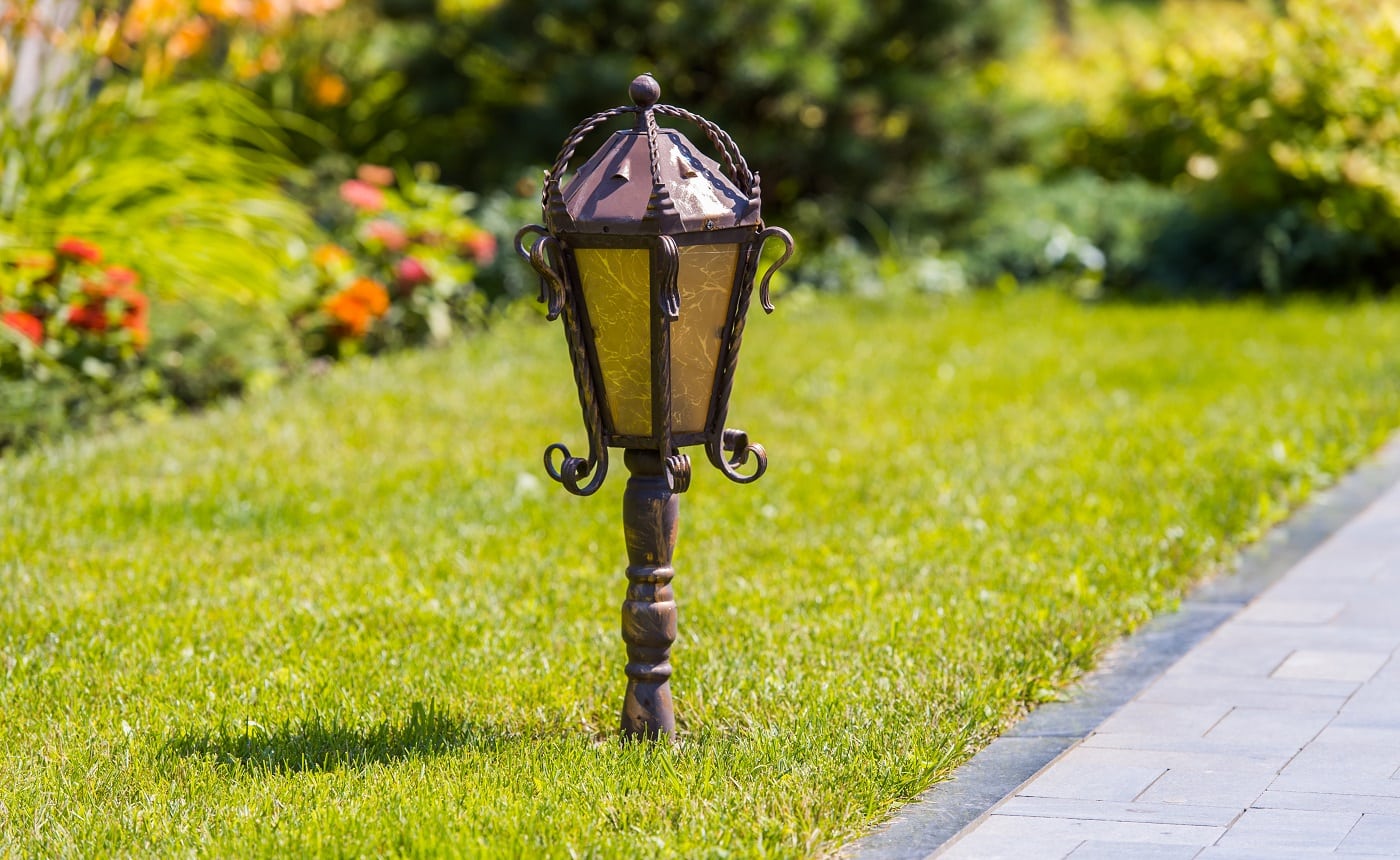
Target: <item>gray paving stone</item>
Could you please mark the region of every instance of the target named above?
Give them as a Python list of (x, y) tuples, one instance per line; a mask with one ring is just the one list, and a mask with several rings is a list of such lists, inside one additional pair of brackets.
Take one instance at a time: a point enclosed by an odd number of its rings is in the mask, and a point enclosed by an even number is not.
[(1171, 768), (1135, 799), (1139, 801), (1185, 804), (1201, 804), (1211, 806), (1230, 806), (1239, 811), (1253, 804), (1268, 788), (1277, 775), (1276, 771), (1251, 772), (1229, 767), (1212, 766), (1192, 768)]
[[(1337, 778), (1362, 778), (1388, 779), (1400, 763), (1400, 747), (1379, 747), (1353, 743), (1330, 743), (1319, 740), (1303, 749), (1281, 770), (1280, 777), (1330, 779)], [(1328, 781), (1328, 785), (1336, 785), (1334, 781)], [(1367, 731), (1362, 728), (1353, 731)]]
[(1387, 777), (1360, 776), (1341, 769), (1325, 772), (1282, 774), (1271, 783), (1271, 788), (1280, 791), (1295, 792), (1328, 793), (1340, 795), (1373, 796), (1400, 798), (1400, 780)]
[(1060, 860), (1067, 857), (1086, 840), (1082, 834), (1065, 832), (1028, 834), (1025, 830), (1016, 826), (1016, 820), (1006, 820), (993, 815), (975, 829), (964, 835), (955, 842), (933, 855), (941, 860)]
[(1324, 730), (1335, 715), (1308, 711), (1297, 712), (1284, 709), (1235, 708), (1205, 734), (1207, 740), (1227, 743), (1250, 744), (1264, 738), (1285, 746), (1293, 746), (1300, 749)]
[(1322, 793), (1278, 790), (1271, 788), (1258, 797), (1252, 805), (1259, 808), (1268, 808), (1340, 812), (1353, 811), (1363, 813), (1377, 813), (1400, 815), (1400, 797), (1392, 797), (1352, 794)]
[(1349, 748), (1366, 752), (1383, 761), (1391, 761), (1400, 766), (1400, 715), (1397, 715), (1397, 720), (1386, 727), (1366, 727), (1331, 724), (1317, 735), (1317, 744), (1331, 747)]
[[(1390, 653), (1400, 647), (1400, 630), (1393, 622), (1400, 614), (1397, 608), (1397, 615), (1372, 623), (1343, 623), (1339, 620), (1323, 624), (1289, 624), (1259, 623), (1244, 625), (1227, 624), (1217, 632), (1218, 639), (1210, 643), (1210, 649), (1262, 648), (1264, 642), (1287, 643), (1299, 650), (1347, 650)], [(1358, 602), (1364, 602), (1365, 597), (1357, 597)]]
[(1218, 704), (1185, 704), (1133, 701), (1125, 705), (1099, 727), (1098, 731), (1110, 733), (1145, 733), (1176, 737), (1202, 737), (1232, 711), (1231, 706)]
[[(1255, 736), (1220, 738), (1165, 737), (1153, 734), (1098, 732), (1085, 739), (1083, 746), (1087, 748), (1179, 752), (1254, 758), (1259, 761), (1269, 763), (1274, 767), (1281, 767), (1306, 743), (1286, 734), (1272, 735), (1261, 733)], [(1270, 713), (1288, 714), (1288, 711), (1277, 710)]]
[[(1220, 638), (1218, 630), (1210, 639), (1186, 655), (1167, 671), (1167, 676), (1222, 676), (1267, 677), (1287, 658), (1293, 649), (1286, 643), (1280, 643), (1276, 638), (1245, 635), (1233, 633), (1227, 638)], [(1241, 631), (1254, 629), (1242, 627)]]
[(1360, 814), (1351, 812), (1324, 812), (1274, 809), (1248, 809), (1215, 844), (1223, 848), (1252, 851), (1334, 851), (1360, 818)]
[(945, 860), (972, 858), (979, 860), (1001, 857), (1029, 860), (1042, 857), (1065, 857), (1086, 841), (1116, 842), (1133, 844), (1193, 846), (1199, 848), (1212, 844), (1225, 832), (1225, 827), (1074, 819), (1064, 819), (994, 815), (983, 821), (979, 826), (950, 846), (946, 852), (934, 855)]
[(1134, 860), (1188, 860), (1197, 856), (1200, 849), (1193, 845), (1184, 845), (1116, 842), (1096, 840), (1087, 840), (1069, 855), (1069, 860), (1123, 860), (1128, 857)]
[(1373, 814), (1369, 813), (1362, 815), (1360, 820), (1340, 844), (1338, 850), (1355, 854), (1400, 857), (1400, 815)]
[(998, 806), (995, 814), (1052, 818), (1143, 822), (1148, 823), (1227, 826), (1242, 813), (1242, 807), (1233, 806), (1229, 807), (1143, 801), (1096, 801), (1034, 796), (1016, 796)]
[(1137, 701), (1188, 704), (1219, 704), (1258, 708), (1278, 707), (1296, 710), (1307, 710), (1336, 713), (1360, 687), (1360, 683), (1302, 679), (1266, 678), (1248, 678), (1202, 675), (1168, 675), (1159, 679), (1139, 696)]
[(1260, 756), (1227, 754), (1219, 751), (1193, 752), (1178, 750), (1162, 750), (1099, 748), (1081, 745), (1073, 749), (1073, 754), (1079, 762), (1106, 769), (1123, 766), (1166, 769), (1183, 769), (1205, 771), (1215, 770), (1254, 774), (1276, 774), (1288, 761), (1277, 755)]
[[(1389, 595), (1373, 595), (1370, 599), (1350, 604), (1334, 619), (1334, 623), (1354, 627), (1368, 627), (1393, 630), (1393, 625), (1396, 619), (1400, 617), (1400, 597)], [(1400, 584), (1400, 577), (1386, 581)], [(1373, 586), (1374, 591), (1379, 586)]]
[(1338, 860), (1338, 858), (1353, 858), (1358, 855), (1346, 855), (1319, 849), (1281, 849), (1277, 848), (1261, 849), (1209, 846), (1196, 855), (1196, 860)]
[(1122, 764), (1112, 767), (1104, 767), (1091, 756), (1081, 755), (1082, 746), (1067, 754), (1022, 789), (1020, 794), (1037, 797), (1063, 797), (1105, 801), (1110, 800), (1129, 801), (1136, 797), (1167, 770), (1165, 766), (1156, 764)]
[(1343, 602), (1333, 602), (1314, 600), (1292, 600), (1285, 597), (1265, 596), (1249, 606), (1236, 617), (1237, 622), (1247, 624), (1324, 624), (1336, 618), (1348, 605)]
[(1390, 657), (1390, 652), (1347, 651), (1337, 650), (1296, 650), (1272, 673), (1273, 677), (1285, 678), (1365, 682), (1371, 678)]

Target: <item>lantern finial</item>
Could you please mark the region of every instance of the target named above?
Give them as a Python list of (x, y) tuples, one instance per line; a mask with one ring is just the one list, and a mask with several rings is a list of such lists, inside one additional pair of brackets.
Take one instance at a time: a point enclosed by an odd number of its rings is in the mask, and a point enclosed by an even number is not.
[(649, 73), (645, 73), (634, 78), (629, 87), (629, 95), (634, 105), (642, 109), (649, 109), (657, 103), (660, 97), (660, 86), (656, 79)]

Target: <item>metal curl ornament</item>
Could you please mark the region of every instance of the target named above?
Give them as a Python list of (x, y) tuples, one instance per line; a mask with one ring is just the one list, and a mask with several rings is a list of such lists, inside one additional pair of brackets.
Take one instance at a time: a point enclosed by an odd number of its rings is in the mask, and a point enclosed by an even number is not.
[(771, 300), (770, 287), (770, 280), (777, 270), (787, 262), (793, 254), (795, 246), (791, 235), (781, 227), (766, 227), (755, 236), (755, 243), (760, 251), (768, 238), (776, 238), (785, 244), (784, 252), (777, 261), (770, 265), (763, 275), (760, 285), (760, 302), (765, 312), (771, 314), (776, 309)]
[(665, 463), (666, 473), (672, 492), (679, 494), (684, 492), (689, 488), (691, 480), (691, 462), (689, 456), (684, 454), (675, 454), (666, 458)]
[[(765, 474), (767, 467), (767, 452), (761, 444), (750, 442), (746, 431), (731, 429), (725, 429), (722, 434), (720, 444), (707, 444), (706, 449), (711, 463), (733, 482), (741, 484), (753, 483)], [(747, 476), (738, 470), (747, 465), (751, 457), (755, 462), (755, 471)], [(726, 453), (731, 453), (732, 457), (725, 457)]]
[[(606, 447), (595, 454), (596, 460), (593, 464), (587, 459), (573, 456), (563, 443), (554, 443), (546, 447), (543, 458), (546, 472), (552, 479), (561, 484), (572, 494), (580, 496), (589, 496), (596, 492), (602, 485), (606, 477), (608, 466)], [(554, 464), (552, 455), (556, 451), (560, 452), (563, 458), (558, 467)], [(589, 475), (592, 470), (593, 479), (586, 485), (580, 485), (581, 481)]]

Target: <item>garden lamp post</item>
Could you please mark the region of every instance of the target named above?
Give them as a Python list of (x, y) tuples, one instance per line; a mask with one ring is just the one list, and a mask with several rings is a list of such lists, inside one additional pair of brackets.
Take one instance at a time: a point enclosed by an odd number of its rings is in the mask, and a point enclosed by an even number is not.
[[(629, 658), (621, 727), (628, 737), (674, 736), (669, 655), (678, 627), (671, 566), (678, 525), (678, 495), (689, 487), (692, 467), (683, 447), (703, 445), (711, 462), (732, 481), (749, 484), (765, 473), (767, 453), (741, 430), (725, 429), (728, 404), (762, 244), (771, 237), (784, 243), (784, 254), (764, 273), (759, 290), (764, 309), (771, 313), (768, 279), (791, 255), (794, 246), (788, 232), (761, 222), (758, 175), (749, 169), (733, 140), (715, 124), (680, 108), (657, 104), (661, 88), (649, 74), (634, 79), (629, 90), (633, 103), (593, 115), (573, 129), (545, 178), (542, 202), (545, 225), (527, 225), (516, 235), (515, 249), (541, 275), (540, 300), (548, 304), (548, 319), (562, 318), (588, 438), (588, 456), (578, 458), (558, 442), (545, 449), (545, 471), (570, 492), (584, 497), (597, 491), (606, 476), (609, 447), (622, 448), (630, 476), (623, 495), (623, 523), (628, 556), (628, 589), (622, 611), (622, 634)], [(565, 170), (585, 137), (608, 120), (632, 114), (633, 128), (617, 132), (563, 184)], [(677, 130), (657, 126), (656, 117), (682, 118), (701, 128), (723, 162), (705, 156)]]

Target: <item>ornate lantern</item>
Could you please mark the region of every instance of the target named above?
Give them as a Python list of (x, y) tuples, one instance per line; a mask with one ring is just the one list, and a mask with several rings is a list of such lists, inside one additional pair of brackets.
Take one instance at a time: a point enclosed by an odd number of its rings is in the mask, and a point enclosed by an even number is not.
[[(748, 484), (765, 473), (767, 454), (742, 431), (724, 427), (762, 243), (776, 237), (786, 248), (764, 274), (758, 289), (764, 310), (772, 312), (768, 280), (793, 252), (792, 238), (784, 229), (762, 225), (758, 175), (749, 169), (733, 140), (715, 124), (680, 108), (657, 104), (661, 88), (649, 74), (631, 83), (632, 105), (593, 114), (573, 130), (546, 176), (542, 202), (545, 225), (527, 225), (516, 235), (515, 248), (541, 276), (541, 296), (551, 320), (562, 317), (588, 436), (588, 456), (576, 457), (561, 443), (544, 451), (547, 474), (573, 494), (590, 495), (600, 487), (608, 471), (608, 447), (623, 447), (631, 476), (624, 494), (624, 523), (629, 555), (629, 592), (623, 610), (623, 635), (629, 649), (628, 690), (623, 712), (624, 732), (651, 737), (675, 733), (669, 688), (669, 648), (675, 637), (676, 615), (670, 584), (680, 494), (691, 484), (690, 460), (680, 449), (703, 444), (710, 461), (731, 480)], [(562, 185), (568, 164), (587, 135), (614, 117), (635, 115), (633, 128), (617, 132)], [(657, 116), (687, 120), (702, 129), (723, 163), (710, 159), (677, 130), (657, 126)]]

